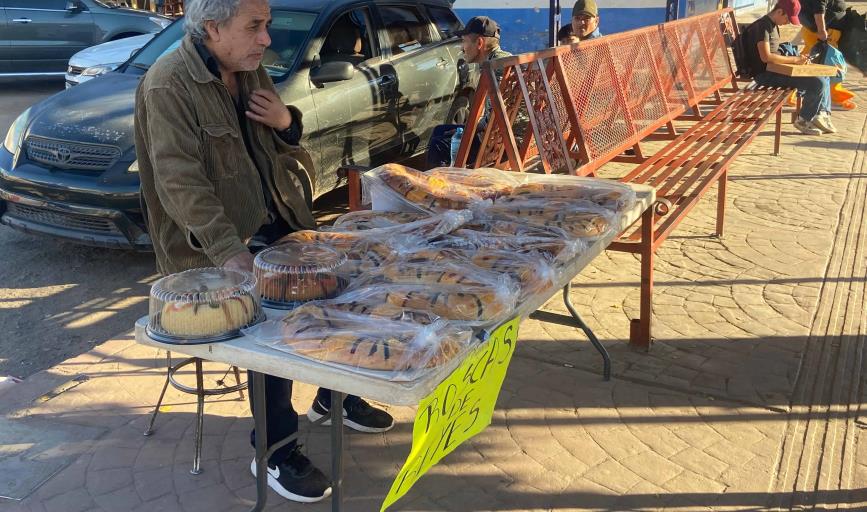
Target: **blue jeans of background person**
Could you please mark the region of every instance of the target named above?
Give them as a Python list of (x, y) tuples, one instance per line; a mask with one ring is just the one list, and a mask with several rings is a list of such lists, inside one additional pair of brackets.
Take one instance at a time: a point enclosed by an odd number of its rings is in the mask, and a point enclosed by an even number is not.
[[(464, 125), (450, 124), (445, 125), (439, 125), (434, 128), (429, 143), (426, 155), (426, 160), (428, 168), (441, 167), (447, 167), (451, 166), (451, 140), (455, 130)], [(467, 160), (467, 164), (470, 165), (474, 162), (480, 145), (480, 140), (478, 136), (474, 136)], [(468, 136), (466, 131), (463, 136)]]
[(766, 71), (755, 77), (756, 83), (761, 86), (794, 88), (803, 92), (804, 96), (800, 113), (800, 117), (809, 122), (820, 112), (831, 112), (830, 83), (829, 77), (792, 77)]

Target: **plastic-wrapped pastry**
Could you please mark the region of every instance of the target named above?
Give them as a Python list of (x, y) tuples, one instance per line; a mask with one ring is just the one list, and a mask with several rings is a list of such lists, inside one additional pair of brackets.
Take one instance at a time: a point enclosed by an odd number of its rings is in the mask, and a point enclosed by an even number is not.
[(257, 254), (254, 261), (254, 270), (259, 282), (259, 289), (265, 306), (281, 309), (295, 305), (299, 302), (332, 297), (340, 290), (342, 281), (339, 277), (340, 268), (347, 260), (345, 255), (327, 244), (313, 241), (288, 240), (281, 244), (264, 250)]
[(593, 239), (600, 237), (612, 228), (613, 214), (599, 207), (578, 206), (565, 202), (538, 200), (532, 201), (525, 201), (498, 202), (490, 206), (479, 206), (476, 211), (480, 217), (496, 220), (506, 220), (519, 223), (523, 222), (542, 227), (549, 228), (553, 227), (561, 229), (573, 237)]
[(570, 176), (559, 176), (524, 174), (520, 176), (523, 183), (514, 188), (511, 197), (524, 197), (528, 200), (564, 200), (570, 202), (588, 201), (613, 212), (620, 211), (630, 206), (635, 201), (635, 193), (629, 187), (619, 183), (591, 178), (585, 178)]
[(510, 195), (519, 183), (511, 173), (491, 168), (470, 169), (447, 167), (440, 167), (428, 170), (425, 174), (434, 178), (438, 178), (461, 188), (471, 195), (481, 199), (492, 199)]
[(523, 303), (532, 297), (538, 295), (546, 295), (553, 291), (558, 279), (555, 269), (538, 256), (503, 250), (481, 249), (472, 258), (472, 263), (481, 268), (494, 272), (503, 273), (509, 276), (520, 285), (521, 291), (519, 302)]
[(163, 277), (151, 287), (148, 333), (162, 341), (184, 343), (206, 342), (232, 338), (239, 335), (239, 330), (262, 317), (255, 276), (251, 273), (220, 268), (199, 268)]
[(431, 214), (424, 212), (388, 212), (368, 210), (359, 210), (342, 215), (335, 221), (331, 230), (348, 231), (361, 231), (373, 229), (386, 228), (397, 226), (429, 218)]
[(406, 166), (390, 163), (369, 171), (362, 176), (363, 183), (368, 187), (382, 187), (383, 184), (410, 203), (423, 210), (430, 211), (455, 210), (466, 209), (472, 200), (477, 198), (468, 193), (458, 185), (449, 182), (441, 178), (434, 177)]
[(260, 342), (269, 346), (323, 362), (345, 366), (355, 369), (394, 372), (386, 378), (397, 380), (408, 377), (423, 369), (438, 366), (452, 359), (468, 346), (471, 335), (469, 330), (450, 325), (438, 320), (425, 325), (404, 321), (397, 321), (333, 308), (325, 301), (307, 303), (292, 311), (281, 320), (266, 322), (246, 331)]

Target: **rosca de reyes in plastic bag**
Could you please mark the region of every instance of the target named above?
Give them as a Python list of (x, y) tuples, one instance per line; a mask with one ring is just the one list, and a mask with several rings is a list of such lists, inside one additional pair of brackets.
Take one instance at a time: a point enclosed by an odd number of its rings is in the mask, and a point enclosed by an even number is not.
[[(404, 212), (383, 212), (365, 211), (351, 212), (338, 218), (333, 227), (325, 229), (332, 232), (359, 232), (364, 236), (380, 238), (394, 246), (402, 245), (406, 237), (416, 237), (426, 240), (432, 239), (442, 234), (448, 233), (471, 221), (473, 217), (472, 212), (467, 210), (453, 211), (449, 210), (439, 214)], [(376, 224), (383, 224), (377, 227), (372, 226)], [(365, 225), (370, 227), (358, 228)], [(375, 220), (379, 218), (386, 220)]]
[(439, 179), (457, 186), (473, 197), (480, 199), (487, 199), (494, 200), (499, 197), (511, 195), (520, 182), (516, 177), (515, 173), (505, 172), (498, 169), (488, 168), (471, 169), (448, 167), (438, 167), (423, 173), (435, 179)]
[(635, 200), (635, 192), (626, 185), (608, 180), (570, 176), (523, 173), (514, 179), (522, 181), (511, 192), (510, 197), (522, 197), (528, 200), (550, 200), (565, 201), (579, 204), (586, 201), (604, 208), (612, 212), (619, 212), (631, 206)]
[(337, 219), (328, 231), (364, 231), (372, 229), (388, 228), (406, 224), (421, 220), (430, 217), (430, 214), (426, 212), (393, 212), (366, 210), (359, 210), (342, 215)]
[(566, 232), (558, 228), (529, 225), (515, 222), (491, 220), (475, 222), (460, 229), (431, 243), (433, 247), (447, 249), (461, 249), (472, 250), (489, 249), (506, 250), (529, 255), (541, 255), (551, 263), (562, 267), (580, 255), (586, 248), (586, 242), (569, 236)]
[(471, 331), (438, 320), (426, 325), (364, 315), (332, 308), (323, 301), (305, 304), (287, 314), (282, 320), (267, 322), (245, 331), (260, 343), (277, 349), (329, 364), (370, 372), (388, 372), (381, 377), (391, 380), (408, 380), (425, 369), (442, 365), (460, 354), (470, 344)]
[(468, 208), (471, 202), (478, 197), (468, 193), (465, 189), (442, 178), (435, 177), (403, 165), (390, 163), (371, 170), (362, 175), (362, 184), (370, 195), (383, 194), (395, 194), (409, 204), (422, 211), (460, 210)]
[(510, 278), (475, 267), (464, 267), (456, 273), (453, 267), (440, 265), (434, 266), (418, 264), (413, 267), (418, 273), (412, 272), (405, 264), (403, 269), (392, 270), (396, 266), (390, 266), (366, 272), (355, 281), (348, 291), (364, 296), (373, 305), (386, 303), (406, 309), (425, 312), (456, 322), (466, 323), (475, 327), (488, 326), (508, 319), (509, 314), (515, 309), (520, 289)]
[(492, 205), (477, 205), (474, 211), (480, 219), (503, 220), (548, 228), (558, 228), (566, 232), (571, 237), (595, 240), (605, 235), (614, 228), (614, 214), (597, 206), (585, 204), (579, 205), (569, 202), (563, 202), (547, 200), (528, 200), (514, 199), (507, 201), (501, 199)]

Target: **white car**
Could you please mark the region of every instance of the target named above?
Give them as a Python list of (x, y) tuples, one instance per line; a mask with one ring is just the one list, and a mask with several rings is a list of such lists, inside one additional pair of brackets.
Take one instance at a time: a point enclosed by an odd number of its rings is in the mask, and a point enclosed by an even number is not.
[(70, 59), (65, 77), (66, 81), (66, 89), (101, 75), (112, 71), (126, 61), (132, 54), (150, 41), (157, 34), (149, 33), (108, 42), (85, 49), (73, 55)]

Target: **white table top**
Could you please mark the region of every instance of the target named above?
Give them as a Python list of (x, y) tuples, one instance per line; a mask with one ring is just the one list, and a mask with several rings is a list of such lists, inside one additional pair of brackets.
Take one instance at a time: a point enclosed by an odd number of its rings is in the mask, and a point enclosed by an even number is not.
[[(138, 343), (211, 361), (229, 364), (267, 374), (316, 385), (394, 405), (414, 405), (433, 391), (462, 361), (456, 359), (424, 375), (414, 382), (392, 382), (359, 373), (351, 369), (328, 365), (258, 344), (252, 336), (244, 336), (224, 342), (198, 345), (173, 345), (161, 343), (150, 338), (146, 333), (147, 319), (146, 315), (135, 323), (135, 338)], [(636, 193), (636, 201), (632, 208), (622, 213), (620, 229), (596, 241), (567, 267), (564, 280), (552, 293), (557, 293), (586, 266), (608, 246), (618, 233), (635, 222), (655, 200), (655, 192), (652, 187), (641, 185), (629, 185)], [(547, 302), (550, 296), (521, 305), (516, 314), (527, 316)]]

